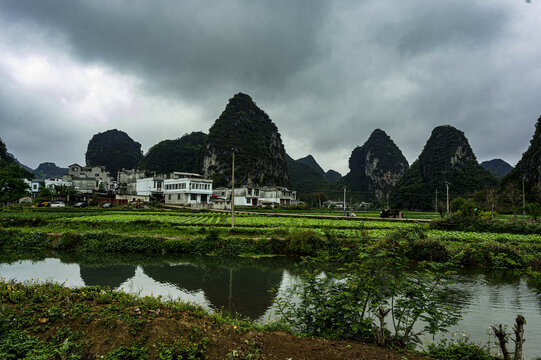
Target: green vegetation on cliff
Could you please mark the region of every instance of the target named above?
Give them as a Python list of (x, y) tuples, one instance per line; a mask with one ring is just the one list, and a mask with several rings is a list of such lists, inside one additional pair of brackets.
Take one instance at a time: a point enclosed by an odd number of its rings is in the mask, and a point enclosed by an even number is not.
[(57, 177), (61, 177), (64, 175), (68, 174), (68, 168), (63, 168), (59, 167), (54, 163), (50, 162), (46, 162), (40, 164), (33, 172), (37, 179), (42, 179), (53, 178)]
[(408, 162), (400, 150), (389, 136), (383, 130), (375, 129), (363, 146), (355, 148), (350, 156), (349, 163), (350, 172), (342, 179), (343, 184), (347, 187), (354, 200), (372, 201), (375, 200), (383, 201), (393, 188), (408, 167)]
[(535, 127), (535, 131), (530, 143), (529, 147), (513, 170), (506, 175), (502, 180), (502, 189), (506, 189), (510, 184), (514, 184), (518, 188), (522, 188), (522, 180), (524, 177), (525, 183), (525, 190), (530, 201), (536, 201), (541, 202), (541, 116), (537, 122)]
[(308, 156), (296, 160), (296, 161), (308, 166), (313, 169), (318, 173), (323, 176), (325, 176), (325, 172), (317, 162), (312, 155), (308, 155)]
[(225, 109), (210, 129), (204, 149), (203, 168), (204, 175), (213, 179), (215, 187), (230, 185), (231, 179), (232, 148), (235, 152), (235, 184), (251, 184), (259, 186), (271, 185), (288, 186), (289, 182), (285, 152), (280, 135), (276, 126), (266, 113), (258, 107), (248, 95), (239, 93), (230, 99)]
[(112, 176), (116, 177), (117, 172), (123, 168), (128, 169), (136, 168), (142, 157), (141, 144), (135, 141), (125, 132), (114, 129), (101, 133), (95, 134), (89, 142), (85, 156), (87, 166), (105, 166)]
[(139, 165), (139, 169), (154, 171), (158, 173), (169, 173), (175, 171), (198, 173), (201, 172), (202, 151), (207, 135), (202, 132), (192, 132), (174, 140), (164, 140), (151, 147), (148, 152), (141, 161)]
[(326, 192), (328, 190), (329, 184), (327, 180), (316, 170), (299, 160), (295, 160), (286, 154), (286, 159), (289, 175), (289, 177), (292, 189), (297, 191), (298, 196), (305, 194)]
[(330, 169), (325, 173), (325, 177), (329, 182), (333, 183), (341, 179), (342, 177), (342, 175), (338, 172), (334, 170)]
[(418, 159), (410, 167), (402, 177), (391, 194), (391, 206), (396, 208), (429, 210), (435, 208), (435, 190), (440, 194), (442, 200), (446, 190), (445, 182), (448, 182), (451, 198), (460, 197), (469, 197), (475, 192), (497, 184), (498, 180), (490, 172), (479, 165), (466, 137), (463, 132), (449, 125), (435, 127)]

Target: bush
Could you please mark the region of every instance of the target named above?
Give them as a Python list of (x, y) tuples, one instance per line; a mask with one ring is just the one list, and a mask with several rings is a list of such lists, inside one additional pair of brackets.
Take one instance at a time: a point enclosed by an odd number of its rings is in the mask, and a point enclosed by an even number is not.
[(313, 231), (307, 230), (309, 231), (296, 231), (291, 233), (286, 237), (287, 245), (287, 253), (293, 255), (307, 256), (316, 255), (319, 250), (323, 249), (325, 243), (322, 237), (317, 233)]
[(246, 252), (245, 243), (243, 240), (237, 237), (225, 237), (220, 239), (216, 242), (215, 251), (216, 255), (228, 257), (236, 256), (244, 252)]
[(462, 251), (459, 255), (460, 262), (464, 265), (483, 265), (497, 267), (505, 267), (516, 268), (523, 267), (527, 264), (519, 249), (512, 246), (495, 241), (487, 241), (482, 243), (477, 243), (471, 244)]
[(51, 245), (53, 249), (58, 250), (69, 250), (77, 248), (77, 247), (81, 241), (81, 235), (76, 233), (68, 232), (56, 237), (54, 237)]
[(427, 260), (429, 261), (444, 262), (448, 261), (450, 257), (449, 252), (444, 244), (437, 240), (433, 239), (418, 239), (411, 242), (407, 251), (407, 256), (409, 259), (421, 261)]
[(46, 245), (47, 239), (47, 233), (39, 232), (32, 232), (14, 231), (12, 232), (8, 230), (1, 235), (1, 237), (4, 242), (4, 246), (12, 247), (18, 249), (25, 248), (38, 247)]
[(472, 342), (466, 337), (466, 338), (454, 342), (450, 342), (446, 340), (442, 340), (437, 344), (432, 344), (428, 345), (428, 353), (429, 355), (438, 359), (453, 360), (499, 360), (502, 358), (491, 354), (488, 347), (479, 345), (479, 344)]
[(449, 217), (450, 218), (435, 220), (430, 223), (430, 227), (434, 229), (441, 230), (473, 231), (478, 232), (512, 233), (519, 234), (541, 234), (541, 224), (528, 223), (523, 221), (515, 221), (493, 220), (483, 217), (466, 217), (454, 214)]
[(163, 252), (170, 253), (186, 253), (194, 251), (195, 245), (197, 238), (192, 238), (188, 239), (165, 239), (162, 244), (162, 248)]

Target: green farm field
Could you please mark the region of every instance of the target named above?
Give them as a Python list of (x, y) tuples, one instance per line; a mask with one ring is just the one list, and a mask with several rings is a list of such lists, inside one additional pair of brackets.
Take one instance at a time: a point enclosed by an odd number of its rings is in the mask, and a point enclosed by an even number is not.
[(161, 235), (171, 237), (181, 237), (202, 234), (211, 229), (225, 235), (233, 235), (242, 237), (286, 235), (290, 233), (302, 231), (311, 231), (324, 236), (329, 234), (337, 238), (356, 239), (367, 235), (372, 238), (382, 239), (399, 229), (409, 229), (413, 228), (423, 230), (428, 238), (448, 242), (462, 242), (467, 243), (489, 241), (530, 244), (541, 244), (541, 234), (519, 234), (515, 233), (442, 230), (433, 229), (425, 218), (431, 213), (409, 213), (410, 219), (424, 219), (424, 221), (412, 221), (366, 220), (361, 217), (351, 218), (339, 217), (331, 218), (327, 217), (291, 216), (294, 215), (240, 213), (235, 215), (235, 230), (231, 229), (231, 217), (230, 213), (208, 212), (197, 212), (169, 210), (124, 210), (66, 209), (58, 210), (33, 208), (16, 211), (0, 211), (0, 219), (4, 228), (16, 228), (28, 231), (41, 231), (51, 233), (61, 233), (70, 231), (85, 232), (103, 231), (107, 232), (140, 235)]

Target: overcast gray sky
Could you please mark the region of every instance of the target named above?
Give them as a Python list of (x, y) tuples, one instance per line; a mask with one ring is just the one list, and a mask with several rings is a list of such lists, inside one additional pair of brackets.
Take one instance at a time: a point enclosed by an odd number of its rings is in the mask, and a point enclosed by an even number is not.
[(386, 131), (412, 163), (418, 156), (435, 125), (450, 124), (465, 132), (479, 161), (500, 157), (514, 165), (528, 146), (541, 110), (541, 1), (505, 0), (357, 0), (353, 1), (283, 0), (217, 0), (195, 1), (163, 0), (0, 0), (0, 136), (18, 160), (34, 169), (40, 162), (51, 161), (61, 166), (84, 162), (86, 147), (93, 134), (115, 128), (126, 132), (143, 146), (144, 151), (161, 140), (177, 138), (190, 131), (207, 131), (235, 93), (246, 92), (277, 124), (287, 152), (296, 159), (311, 153), (325, 170), (332, 168), (345, 175), (349, 156), (356, 145), (362, 145), (376, 127)]

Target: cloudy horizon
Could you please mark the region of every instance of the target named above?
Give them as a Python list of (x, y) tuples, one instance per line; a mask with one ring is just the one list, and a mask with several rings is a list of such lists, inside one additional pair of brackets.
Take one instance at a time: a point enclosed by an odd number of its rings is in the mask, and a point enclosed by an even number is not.
[(211, 0), (206, 2), (165, 0), (157, 4), (146, 0), (8, 1), (0, 2), (0, 138), (22, 164), (35, 168), (42, 162), (54, 162), (61, 167), (83, 162), (87, 144), (94, 134), (112, 129), (124, 131), (147, 151), (153, 144), (194, 131), (207, 132), (235, 93), (248, 93), (278, 126), (287, 153), (296, 159), (311, 154), (325, 170), (333, 169), (345, 175), (351, 150), (365, 142), (376, 127), (386, 131), (411, 163), (417, 158), (435, 126), (449, 124), (464, 132), (479, 162), (500, 157), (514, 166), (527, 149), (541, 111), (541, 1), (413, 0), (404, 3), (396, 0), (338, 1), (308, 0), (287, 1)]

